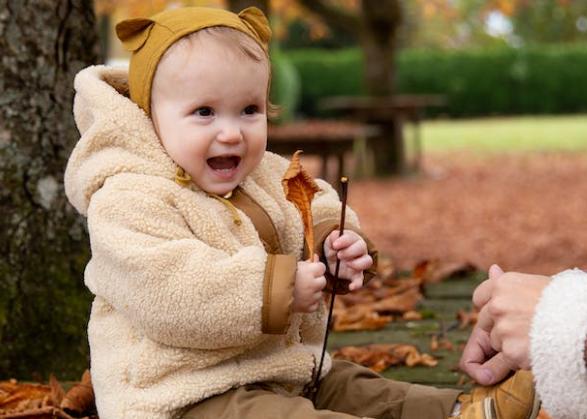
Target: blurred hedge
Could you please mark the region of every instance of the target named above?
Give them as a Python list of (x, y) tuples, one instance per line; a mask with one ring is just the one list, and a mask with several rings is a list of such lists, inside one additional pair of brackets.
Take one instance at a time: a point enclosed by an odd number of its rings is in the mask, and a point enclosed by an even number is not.
[[(441, 51), (435, 50), (406, 50), (399, 53), (397, 67), (398, 93), (442, 94), (446, 96), (448, 104), (441, 112), (455, 117), (466, 116), (514, 114), (567, 113), (587, 111), (587, 45), (550, 45), (517, 49), (503, 48), (488, 50)], [(287, 51), (288, 55), (300, 73), (302, 83), (301, 114), (318, 115), (317, 102), (321, 97), (337, 95), (359, 95), (365, 93), (362, 84), (362, 57), (359, 49), (336, 50), (325, 50), (308, 49)]]

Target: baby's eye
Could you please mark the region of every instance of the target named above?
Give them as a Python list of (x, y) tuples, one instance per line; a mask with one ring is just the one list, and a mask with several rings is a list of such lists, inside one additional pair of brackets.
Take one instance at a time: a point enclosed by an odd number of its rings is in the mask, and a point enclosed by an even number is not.
[(212, 108), (208, 107), (200, 107), (194, 111), (194, 114), (201, 117), (208, 117), (213, 115), (213, 111)]
[(246, 115), (252, 115), (258, 113), (259, 110), (257, 105), (248, 105), (248, 106), (244, 108), (243, 113)]

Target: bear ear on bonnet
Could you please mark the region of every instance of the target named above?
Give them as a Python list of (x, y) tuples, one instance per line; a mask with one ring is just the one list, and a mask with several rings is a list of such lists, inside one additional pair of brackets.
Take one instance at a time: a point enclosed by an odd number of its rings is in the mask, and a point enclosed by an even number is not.
[(271, 38), (271, 30), (269, 24), (269, 22), (263, 12), (259, 9), (255, 7), (248, 7), (237, 14), (249, 28), (251, 30), (256, 33), (258, 37), (267, 49), (269, 42)]
[(148, 38), (155, 21), (147, 18), (134, 18), (132, 19), (128, 19), (121, 22), (116, 25), (116, 32), (123, 45), (126, 50), (132, 52), (136, 51), (142, 47)]

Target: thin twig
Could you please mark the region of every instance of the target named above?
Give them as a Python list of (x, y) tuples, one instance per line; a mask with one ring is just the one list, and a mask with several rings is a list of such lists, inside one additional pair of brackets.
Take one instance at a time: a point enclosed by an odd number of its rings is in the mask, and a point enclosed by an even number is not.
[[(321, 356), (319, 364), (312, 388), (312, 400), (314, 404), (320, 385), (320, 377), (327, 346), (331, 323), (338, 282), (338, 278), (340, 266), (340, 259), (337, 257), (335, 268), (333, 285), (332, 286), (332, 293), (328, 315), (324, 340)], [(342, 206), (341, 217), (340, 222), (339, 237), (343, 237), (346, 212), (348, 185), (348, 177), (342, 177), (340, 181), (342, 192), (342, 198), (341, 196)]]

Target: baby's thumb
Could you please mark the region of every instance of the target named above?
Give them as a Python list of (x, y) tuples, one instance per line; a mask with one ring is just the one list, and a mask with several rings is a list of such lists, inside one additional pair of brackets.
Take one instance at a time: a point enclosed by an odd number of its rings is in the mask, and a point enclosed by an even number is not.
[(499, 265), (495, 264), (493, 264), (489, 269), (489, 279), (495, 279), (500, 277), (500, 276), (504, 274), (504, 272)]

